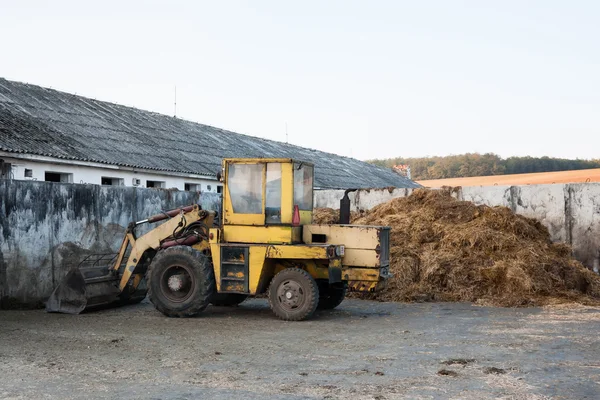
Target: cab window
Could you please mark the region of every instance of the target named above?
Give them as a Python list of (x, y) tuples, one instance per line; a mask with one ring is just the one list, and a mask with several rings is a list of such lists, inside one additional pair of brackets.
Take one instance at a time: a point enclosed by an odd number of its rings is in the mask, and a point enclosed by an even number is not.
[(263, 164), (229, 164), (228, 169), (228, 182), (229, 192), (234, 213), (243, 214), (262, 214), (262, 207), (263, 201), (262, 197), (263, 181)]
[(281, 183), (282, 170), (281, 163), (268, 163), (266, 173), (266, 207), (265, 211), (266, 215), (266, 223), (281, 223), (281, 199), (282, 181)]
[(308, 211), (312, 211), (313, 205), (313, 167), (302, 163), (294, 163), (294, 204), (297, 205), (300, 210)]

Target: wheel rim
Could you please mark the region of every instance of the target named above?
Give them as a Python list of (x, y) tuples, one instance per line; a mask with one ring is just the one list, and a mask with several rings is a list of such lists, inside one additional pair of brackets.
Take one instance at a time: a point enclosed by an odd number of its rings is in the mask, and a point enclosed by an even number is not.
[(191, 270), (189, 267), (181, 265), (172, 265), (165, 269), (161, 275), (160, 284), (161, 292), (169, 301), (179, 303), (186, 301), (193, 293), (196, 285), (194, 284), (196, 283)]
[(293, 311), (301, 307), (304, 302), (306, 297), (305, 292), (302, 286), (298, 282), (291, 280), (286, 280), (280, 284), (277, 290), (277, 297), (278, 301), (282, 308), (288, 311)]

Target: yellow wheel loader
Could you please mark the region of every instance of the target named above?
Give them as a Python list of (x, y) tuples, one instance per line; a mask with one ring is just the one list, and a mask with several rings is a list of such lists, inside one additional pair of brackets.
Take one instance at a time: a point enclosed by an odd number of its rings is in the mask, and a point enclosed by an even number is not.
[[(47, 311), (77, 314), (83, 311), (141, 301), (147, 295), (157, 310), (170, 317), (192, 317), (203, 311), (209, 304), (225, 306), (237, 305), (250, 296), (267, 293), (270, 306), (275, 315), (284, 320), (302, 320), (310, 317), (317, 308), (332, 309), (342, 302), (347, 291), (371, 292), (379, 289), (389, 275), (389, 227), (312, 224), (313, 196), (313, 168), (311, 164), (290, 159), (261, 159), (223, 159), (223, 168), (218, 177), (224, 183), (221, 216), (195, 205), (165, 212), (129, 225), (118, 254), (88, 257), (81, 265), (68, 273), (64, 280), (55, 290), (46, 305)], [(136, 234), (136, 226), (165, 221), (139, 238)], [(349, 215), (349, 203), (345, 195), (346, 205), (343, 215)]]

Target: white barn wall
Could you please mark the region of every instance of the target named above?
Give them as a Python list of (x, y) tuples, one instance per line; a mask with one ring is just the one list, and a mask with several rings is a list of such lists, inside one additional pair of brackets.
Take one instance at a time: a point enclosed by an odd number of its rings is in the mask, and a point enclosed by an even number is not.
[[(101, 184), (101, 177), (122, 178), (124, 186), (131, 187), (134, 178), (140, 179), (140, 188), (146, 187), (146, 180), (164, 181), (166, 189), (175, 188), (179, 190), (185, 190), (185, 183), (200, 184), (202, 192), (217, 192), (217, 186), (223, 185), (216, 180), (196, 175), (174, 174), (162, 173), (146, 170), (130, 170), (117, 166), (89, 163), (91, 165), (77, 165), (67, 162), (63, 163), (43, 161), (32, 159), (21, 159), (6, 157), (0, 157), (7, 163), (12, 163), (12, 179), (22, 180), (45, 181), (45, 172), (56, 172), (72, 174), (72, 183), (83, 184)], [(32, 169), (32, 178), (25, 177), (25, 169)]]

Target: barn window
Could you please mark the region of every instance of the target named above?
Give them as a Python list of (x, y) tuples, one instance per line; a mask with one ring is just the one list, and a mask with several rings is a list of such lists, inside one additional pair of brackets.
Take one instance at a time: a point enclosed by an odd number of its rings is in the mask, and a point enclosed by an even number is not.
[(184, 186), (184, 190), (187, 191), (196, 191), (196, 192), (201, 190), (201, 186), (200, 184), (190, 183), (185, 183)]
[(149, 188), (165, 188), (165, 186), (166, 186), (164, 181), (159, 181), (147, 180), (146, 183), (146, 187)]
[(45, 181), (51, 182), (72, 183), (73, 181), (73, 174), (69, 173), (56, 172), (52, 172), (46, 171), (45, 174)]
[(104, 185), (119, 186), (123, 186), (124, 184), (124, 179), (120, 178), (108, 177), (101, 177), (101, 184)]
[(24, 172), (24, 177), (29, 178), (33, 177), (33, 174), (32, 169), (25, 169)]

